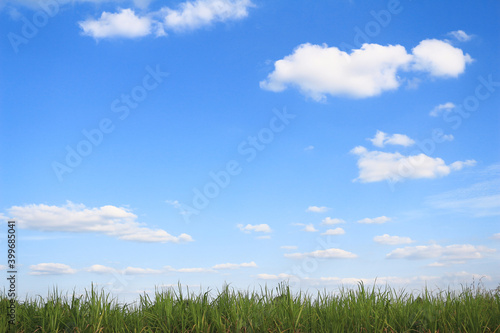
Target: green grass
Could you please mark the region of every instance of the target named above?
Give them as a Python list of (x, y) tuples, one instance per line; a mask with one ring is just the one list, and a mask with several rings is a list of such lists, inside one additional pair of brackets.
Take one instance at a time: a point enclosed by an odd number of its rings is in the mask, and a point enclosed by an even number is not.
[[(273, 289), (262, 288), (258, 291), (238, 291), (227, 286), (213, 295), (209, 292), (184, 295), (181, 288), (157, 291), (152, 298), (145, 294), (134, 305), (120, 304), (110, 294), (92, 287), (81, 296), (74, 294), (64, 296), (55, 289), (47, 298), (37, 297), (17, 303), (17, 319), (16, 332), (218, 332), (475, 332), (500, 332), (500, 289), (488, 290), (476, 285), (463, 287), (461, 291), (443, 291), (431, 292), (426, 289), (417, 295), (403, 290), (397, 291), (388, 287), (382, 288), (368, 288), (360, 282), (357, 289), (341, 289), (339, 293), (318, 292), (314, 297), (304, 293), (292, 293), (288, 285), (284, 283)], [(6, 332), (8, 328), (6, 312), (9, 302), (5, 295), (0, 295), (0, 332)]]

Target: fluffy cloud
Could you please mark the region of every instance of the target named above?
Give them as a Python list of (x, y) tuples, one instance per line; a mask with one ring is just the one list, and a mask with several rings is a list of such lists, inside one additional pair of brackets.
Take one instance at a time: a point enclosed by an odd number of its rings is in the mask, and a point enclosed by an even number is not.
[[(178, 9), (172, 9), (168, 7), (163, 7), (159, 11), (148, 13), (143, 16), (139, 16), (131, 9), (122, 9), (116, 13), (103, 12), (100, 18), (96, 19), (89, 19), (79, 22), (79, 25), (85, 35), (91, 36), (97, 39), (118, 37), (129, 38), (136, 38), (146, 36), (154, 33), (157, 36), (166, 36), (165, 30), (183, 31), (184, 30), (192, 30), (210, 25), (215, 22), (220, 22), (245, 18), (248, 14), (248, 8), (254, 5), (250, 0), (197, 0), (195, 1), (187, 1), (179, 4)], [(134, 3), (141, 8), (145, 8), (149, 4), (149, 0), (135, 0)]]
[(408, 259), (412, 260), (438, 258), (442, 261), (460, 261), (472, 259), (480, 259), (488, 254), (496, 251), (483, 246), (475, 246), (468, 244), (458, 244), (446, 246), (445, 247), (435, 244), (431, 245), (427, 245), (410, 247), (398, 248), (387, 254), (386, 258), (391, 259)]
[(323, 225), (327, 225), (342, 224), (346, 223), (343, 219), (327, 217), (324, 219), (323, 219), (321, 224)]
[(453, 37), (457, 40), (461, 42), (465, 42), (470, 40), (472, 37), (472, 35), (469, 35), (462, 30), (458, 30), (456, 31), (452, 31), (449, 33), (447, 34)]
[(417, 70), (427, 72), (432, 76), (439, 77), (457, 77), (465, 71), (465, 66), (473, 61), (469, 54), (464, 54), (462, 50), (454, 47), (451, 45), (443, 41), (434, 39), (428, 39), (421, 42), (412, 50), (414, 57), (413, 69)]
[(339, 227), (334, 229), (329, 229), (325, 232), (320, 235), (341, 235), (345, 234), (345, 230), (342, 228)]
[(128, 209), (109, 205), (98, 208), (88, 208), (82, 204), (75, 204), (68, 201), (64, 206), (51, 206), (42, 204), (38, 205), (34, 204), (25, 206), (14, 206), (8, 209), (9, 214), (19, 221), (19, 226), (23, 228), (43, 231), (82, 232), (86, 232), (99, 233), (125, 240), (143, 242), (172, 242), (176, 243), (193, 241), (190, 235), (182, 234), (177, 237), (171, 235), (161, 229), (154, 230), (149, 228), (143, 227), (136, 221), (137, 216)]
[(317, 45), (307, 43), (299, 45), (292, 53), (274, 63), (274, 71), (270, 73), (266, 79), (260, 82), (260, 88), (276, 92), (280, 92), (290, 87), (296, 87), (305, 95), (317, 101), (325, 100), (327, 95), (360, 98), (376, 96), (386, 91), (395, 90), (400, 86), (402, 81), (397, 74), (401, 71), (427, 72), (433, 77), (455, 77), (464, 72), (466, 65), (473, 60), (468, 54), (444, 41), (429, 39), (421, 42), (409, 54), (403, 46), (395, 45), (363, 44), (360, 49), (354, 49), (349, 54), (336, 47), (329, 47), (325, 44)]
[(412, 145), (416, 142), (407, 136), (402, 134), (393, 134), (392, 136), (388, 136), (388, 134), (378, 130), (377, 131), (374, 138), (370, 139), (369, 139), (372, 143), (374, 145), (378, 147), (385, 147), (383, 146), (387, 144), (394, 145), (401, 145), (406, 147)]
[(371, 218), (365, 218), (357, 221), (358, 223), (367, 224), (382, 224), (390, 221), (391, 219), (391, 218), (384, 216), (379, 216), (381, 217)]
[(323, 213), (329, 210), (330, 208), (324, 206), (318, 207), (320, 206), (309, 206), (306, 210), (306, 212)]
[(455, 104), (451, 102), (446, 102), (448, 103), (440, 104), (432, 109), (429, 114), (430, 116), (435, 117), (439, 116), (440, 114), (444, 112), (447, 113), (454, 109), (456, 106)]
[(119, 13), (113, 13), (103, 12), (98, 20), (90, 19), (80, 22), (79, 25), (83, 31), (83, 34), (99, 39), (100, 38), (116, 37), (135, 38), (150, 35), (153, 23), (150, 17), (140, 17), (135, 14), (133, 10), (129, 9), (122, 9)]
[(379, 244), (390, 245), (411, 244), (409, 243), (415, 242), (408, 237), (393, 236), (387, 235), (389, 234), (385, 234), (381, 236), (375, 236), (373, 240)]
[(285, 257), (290, 258), (296, 259), (311, 258), (335, 259), (345, 259), (356, 258), (357, 255), (347, 251), (341, 249), (332, 248), (324, 250), (317, 250), (312, 252), (304, 253), (300, 253), (284, 254)]
[(361, 145), (355, 148), (350, 152), (359, 156), (357, 164), (359, 169), (359, 177), (355, 179), (364, 182), (374, 182), (388, 180), (395, 182), (401, 181), (405, 179), (430, 178), (442, 177), (447, 175), (453, 170), (459, 170), (465, 166), (472, 166), (476, 162), (470, 159), (464, 162), (458, 161), (448, 165), (440, 158), (436, 158), (430, 157), (424, 154), (405, 156), (397, 152), (392, 153), (377, 151), (369, 151)]
[(76, 270), (67, 265), (59, 263), (40, 263), (42, 264), (32, 265), (30, 267), (30, 275), (55, 275), (72, 274), (76, 273)]
[(242, 225), (244, 224), (238, 224), (237, 227), (242, 231), (246, 233), (255, 232), (271, 233), (273, 231), (272, 230), (268, 224), (262, 224), (254, 225), (248, 224), (245, 226)]
[(240, 19), (244, 18), (248, 16), (248, 8), (254, 5), (250, 0), (197, 0), (195, 1), (188, 1), (180, 4), (178, 9), (172, 9), (165, 7), (160, 11), (164, 19), (164, 23), (165, 27), (174, 30), (192, 30), (200, 27), (209, 25), (215, 22), (221, 22), (229, 20)]
[(378, 95), (384, 91), (397, 89), (400, 85), (396, 75), (397, 71), (411, 61), (411, 57), (401, 45), (385, 46), (374, 44), (365, 44), (359, 49), (354, 50), (349, 54), (335, 47), (329, 47), (325, 44), (317, 45), (306, 43), (297, 47), (293, 53), (275, 62), (275, 70), (264, 80), (260, 82), (261, 88), (276, 92), (283, 91), (289, 86), (297, 86), (302, 93), (318, 101), (325, 99), (326, 95), (344, 95), (356, 98), (370, 97)]

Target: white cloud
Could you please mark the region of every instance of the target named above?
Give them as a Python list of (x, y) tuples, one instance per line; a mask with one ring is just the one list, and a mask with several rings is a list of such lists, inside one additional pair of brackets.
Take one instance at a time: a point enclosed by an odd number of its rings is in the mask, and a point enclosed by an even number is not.
[(243, 224), (238, 224), (237, 227), (242, 231), (246, 233), (255, 232), (271, 233), (273, 231), (272, 230), (269, 225), (265, 224), (261, 224), (255, 225), (248, 224), (245, 226), (241, 225)]
[(127, 267), (123, 272), (123, 274), (130, 275), (143, 275), (156, 274), (160, 274), (164, 271), (153, 269), (145, 268)]
[(345, 234), (345, 230), (342, 228), (339, 227), (334, 229), (329, 229), (325, 232), (320, 235), (341, 235)]
[(476, 165), (476, 161), (474, 160), (467, 160), (465, 161), (457, 161), (450, 164), (450, 168), (453, 170), (460, 170), (465, 167), (474, 166)]
[[(204, 26), (208, 26), (215, 22), (223, 22), (229, 20), (235, 20), (244, 18), (248, 16), (248, 8), (254, 6), (250, 0), (197, 0), (193, 1), (187, 1), (179, 4), (178, 9), (172, 9), (168, 7), (162, 7), (159, 11), (147, 13), (143, 16), (137, 15), (133, 9), (121, 9), (118, 13), (103, 12), (99, 19), (88, 19), (78, 23), (84, 34), (98, 39), (120, 37), (127, 38), (134, 38), (143, 37), (152, 34), (159, 36), (163, 36), (167, 35), (164, 29), (177, 31), (188, 30), (193, 30)], [(138, 7), (144, 9), (149, 5), (150, 0), (133, 0), (134, 4)]]
[(212, 273), (217, 272), (213, 269), (209, 268), (202, 268), (198, 267), (190, 268), (184, 268), (176, 269), (170, 266), (165, 266), (164, 268), (168, 271), (172, 272), (189, 273)]
[(378, 147), (385, 147), (383, 146), (387, 144), (394, 145), (401, 145), (407, 147), (412, 145), (416, 142), (407, 136), (402, 134), (394, 134), (391, 136), (389, 136), (385, 133), (381, 131), (377, 130), (377, 131), (374, 138), (370, 139), (369, 139), (372, 143), (374, 145)]
[(401, 181), (405, 179), (432, 178), (447, 176), (453, 170), (458, 170), (465, 166), (471, 166), (476, 162), (472, 160), (468, 160), (464, 162), (458, 161), (448, 165), (440, 158), (436, 158), (430, 157), (424, 154), (405, 156), (397, 152), (392, 153), (377, 151), (369, 151), (360, 145), (351, 150), (350, 152), (359, 156), (357, 164), (359, 169), (359, 177), (355, 179), (364, 182), (374, 182), (388, 180), (395, 182)]
[(391, 221), (391, 218), (384, 216), (379, 216), (381, 217), (371, 218), (365, 218), (357, 221), (358, 223), (367, 224), (382, 224)]
[(342, 224), (346, 223), (343, 219), (327, 217), (324, 219), (323, 219), (321, 224), (323, 225), (327, 225)]
[(412, 51), (414, 57), (412, 67), (415, 70), (429, 72), (431, 76), (440, 77), (457, 77), (465, 71), (465, 66), (473, 61), (469, 54), (464, 54), (462, 50), (454, 47), (451, 45), (443, 41), (434, 39), (428, 39), (420, 42)]
[(468, 244), (458, 244), (446, 246), (445, 247), (435, 244), (430, 245), (425, 245), (410, 247), (398, 248), (387, 254), (386, 258), (391, 259), (408, 259), (412, 260), (438, 258), (442, 261), (460, 261), (472, 259), (479, 259), (484, 258), (485, 255), (495, 252), (496, 250), (481, 246), (475, 246)]
[(51, 206), (42, 204), (38, 205), (34, 204), (23, 206), (14, 206), (8, 209), (9, 213), (18, 220), (21, 228), (45, 231), (52, 231), (73, 232), (77, 233), (86, 232), (99, 233), (125, 240), (143, 242), (172, 242), (176, 243), (193, 241), (190, 235), (182, 234), (177, 237), (171, 235), (161, 229), (152, 229), (143, 227), (136, 220), (138, 217), (126, 208), (109, 205), (103, 206), (99, 208), (88, 208), (82, 204), (75, 204), (68, 201), (64, 206)]
[(72, 274), (76, 273), (76, 270), (67, 265), (59, 263), (40, 263), (42, 264), (32, 265), (30, 267), (30, 275), (55, 275)]
[(285, 257), (290, 258), (296, 259), (309, 258), (307, 257), (314, 258), (337, 259), (357, 258), (357, 255), (347, 251), (341, 249), (332, 248), (328, 249), (322, 250), (317, 250), (312, 252), (304, 253), (300, 253), (284, 254)]
[(316, 232), (318, 231), (314, 226), (313, 224), (294, 223), (293, 224), (293, 225), (300, 226), (304, 226), (304, 229), (302, 229), (303, 231), (308, 232)]
[(103, 12), (98, 20), (90, 19), (80, 22), (79, 25), (83, 31), (83, 34), (93, 37), (97, 39), (118, 37), (133, 38), (142, 37), (150, 34), (153, 23), (152, 19), (148, 17), (140, 17), (135, 14), (133, 10), (129, 9), (122, 9), (119, 13), (113, 13)]
[(500, 240), (500, 233), (497, 233), (493, 235), (492, 238), (498, 240)]
[(227, 269), (236, 269), (248, 267), (257, 267), (257, 265), (256, 263), (252, 261), (253, 262), (237, 264), (232, 263), (218, 264), (211, 267), (216, 270)]
[(104, 265), (95, 264), (86, 269), (89, 272), (101, 274), (106, 274), (119, 273), (119, 271), (111, 267), (103, 266)]
[(381, 236), (376, 236), (374, 237), (374, 241), (380, 244), (388, 245), (392, 245), (409, 244), (413, 242), (415, 242), (409, 237), (391, 236), (387, 234), (385, 234)]
[(344, 95), (355, 98), (361, 98), (375, 96), (387, 90), (396, 90), (400, 84), (397, 77), (397, 70), (407, 65), (412, 58), (401, 45), (384, 46), (376, 44), (365, 44), (359, 49), (354, 50), (349, 54), (340, 50), (336, 47), (329, 47), (325, 44), (317, 45), (307, 43), (298, 46), (291, 54), (275, 62), (275, 70), (268, 75), (267, 79), (260, 82), (260, 87), (271, 91), (278, 92), (285, 90), (289, 86), (297, 86), (303, 94), (312, 98), (317, 101), (324, 100), (327, 94), (334, 95)]
[(472, 35), (469, 35), (462, 30), (458, 30), (456, 31), (452, 31), (447, 34), (453, 37), (460, 42), (464, 42), (468, 41), (472, 39)]
[(288, 250), (294, 250), (298, 248), (297, 246), (282, 246), (279, 248), (283, 249)]
[(306, 212), (323, 213), (329, 210), (330, 208), (324, 206), (318, 207), (320, 206), (309, 206), (306, 210)]
[(429, 114), (430, 116), (435, 117), (436, 117), (443, 112), (447, 113), (454, 109), (457, 106), (453, 103), (451, 102), (447, 102), (443, 104), (440, 104), (437, 106), (433, 108)]
[(309, 147), (308, 145), (305, 149), (304, 147), (304, 151), (309, 151), (314, 149), (315, 147), (311, 145)]
[(272, 274), (268, 274), (262, 273), (263, 274), (258, 274), (257, 277), (258, 279), (269, 280), (285, 280), (295, 278), (295, 276), (293, 275), (282, 273), (281, 273), (277, 275)]
[(187, 1), (180, 4), (176, 10), (165, 7), (159, 11), (164, 18), (163, 22), (166, 27), (173, 30), (192, 30), (203, 26), (207, 26), (215, 22), (221, 22), (229, 20), (241, 19), (248, 16), (248, 8), (254, 6), (250, 0), (197, 0), (193, 1)]
[[(292, 53), (275, 62), (274, 71), (270, 73), (266, 79), (260, 82), (260, 88), (275, 92), (279, 92), (291, 87), (296, 87), (305, 95), (317, 101), (325, 100), (327, 95), (338, 96), (346, 96), (354, 98), (365, 98), (379, 95), (385, 91), (396, 90), (404, 80), (399, 77), (398, 72), (403, 70), (409, 73), (413, 71), (422, 72), (428, 72), (431, 76), (444, 78), (455, 77), (464, 72), (466, 65), (473, 61), (470, 55), (444, 41), (433, 39), (428, 39), (420, 42), (409, 54), (403, 46), (395, 45), (363, 44), (360, 49), (354, 49), (349, 54), (336, 47), (329, 47), (325, 44), (317, 45), (307, 43), (299, 45)], [(415, 82), (413, 78), (407, 78), (406, 82)]]

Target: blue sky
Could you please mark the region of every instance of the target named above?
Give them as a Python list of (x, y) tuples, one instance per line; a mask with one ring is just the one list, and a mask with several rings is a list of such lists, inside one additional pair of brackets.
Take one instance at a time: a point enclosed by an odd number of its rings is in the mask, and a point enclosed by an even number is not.
[[(11, 0), (1, 4), (0, 77), (1, 217), (18, 221), (18, 288), (21, 294), (43, 294), (55, 284), (62, 290), (84, 289), (94, 283), (126, 298), (180, 282), (191, 288), (220, 287), (225, 282), (244, 289), (286, 280), (297, 290), (333, 289), (361, 281), (408, 288), (459, 286), (479, 279), (490, 288), (500, 283), (499, 259), (500, 241), (500, 129), (499, 4), (495, 1), (438, 2), (400, 1), (262, 1), (258, 0), (114, 1)], [(6, 241), (6, 227), (0, 235)]]

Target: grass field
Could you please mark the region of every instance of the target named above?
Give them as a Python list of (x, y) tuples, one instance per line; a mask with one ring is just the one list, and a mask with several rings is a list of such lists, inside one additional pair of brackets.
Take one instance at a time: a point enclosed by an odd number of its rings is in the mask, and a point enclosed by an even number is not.
[[(429, 291), (425, 289), (417, 294), (389, 288), (367, 287), (360, 282), (355, 290), (343, 288), (335, 294), (324, 291), (313, 295), (292, 292), (287, 284), (283, 283), (276, 288), (242, 292), (225, 285), (220, 291), (185, 295), (180, 288), (157, 291), (153, 297), (141, 296), (135, 304), (119, 304), (110, 293), (92, 287), (82, 295), (64, 295), (55, 290), (46, 298), (38, 297), (17, 303), (17, 317), (16, 332), (313, 332), (500, 332), (500, 289), (487, 290), (475, 284), (463, 287), (461, 291)], [(4, 293), (0, 298), (1, 307), (0, 332), (7, 332), (9, 326), (6, 314), (9, 302)]]

